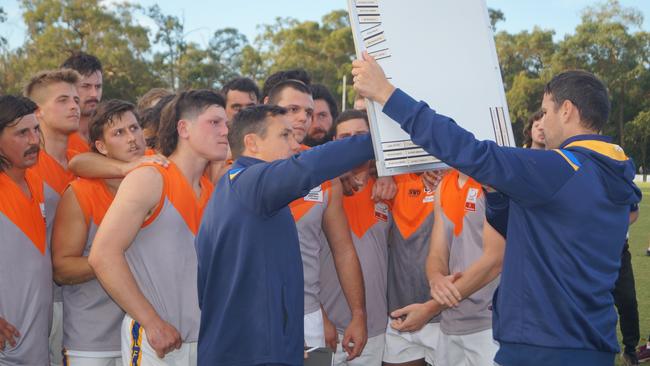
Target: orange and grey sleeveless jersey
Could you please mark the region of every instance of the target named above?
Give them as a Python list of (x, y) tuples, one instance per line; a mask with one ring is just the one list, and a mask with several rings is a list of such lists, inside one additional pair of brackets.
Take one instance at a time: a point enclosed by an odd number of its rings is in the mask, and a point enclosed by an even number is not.
[[(47, 229), (47, 245), (51, 248), (51, 237), (54, 219), (58, 203), (64, 191), (70, 182), (75, 178), (74, 174), (67, 170), (62, 166), (51, 156), (42, 149), (40, 149), (38, 163), (29, 169), (37, 174), (43, 182), (43, 189), (45, 201), (45, 213)], [(53, 282), (54, 302), (62, 302), (61, 288)], [(79, 152), (68, 149), (67, 156), (68, 161)]]
[(303, 265), (304, 283), (304, 314), (308, 314), (316, 311), (320, 309), (320, 302), (319, 298), (320, 286), (320, 254), (323, 247), (329, 247), (322, 228), (323, 215), (329, 203), (331, 192), (331, 182), (327, 181), (311, 190), (306, 196), (295, 201), (290, 204), (290, 208), (296, 224), (300, 245), (301, 256)]
[[(120, 307), (111, 299), (96, 278), (91, 280), (80, 284), (62, 286), (63, 298), (63, 346), (68, 350), (88, 352), (116, 352), (120, 353), (120, 327), (124, 314)], [(83, 256), (88, 256), (97, 230), (114, 197), (102, 179), (79, 179), (72, 182), (70, 186), (83, 213), (88, 230), (86, 245), (83, 252)]]
[(51, 323), (52, 309), (52, 277), (51, 254), (46, 242), (46, 227), (43, 209), (44, 205), (43, 189), (41, 179), (28, 169), (25, 178), (32, 195), (28, 198), (15, 182), (4, 173), (0, 173), (0, 260), (0, 317), (14, 326), (21, 333), (16, 339), (16, 347), (5, 344), (5, 349), (0, 351), (0, 365), (48, 365), (49, 361), (48, 337)]
[(152, 164), (143, 164), (156, 168), (163, 178), (163, 190), (158, 207), (151, 217), (146, 220), (130, 247), (126, 252), (127, 261), (141, 291), (162, 319), (174, 326), (180, 333), (183, 342), (194, 342), (198, 340), (200, 313), (198, 302), (197, 277), (197, 260), (194, 241), (204, 209), (214, 188), (207, 177), (201, 177), (201, 195), (197, 198), (192, 187), (175, 164), (171, 161), (167, 168)]
[[(483, 225), (485, 217), (485, 200), (481, 185), (469, 177), (463, 187), (458, 186), (458, 171), (454, 170), (445, 176), (440, 184), (440, 204), (442, 211), (441, 216), (444, 221), (445, 236), (448, 242), (449, 258), (449, 273), (463, 272), (482, 256), (483, 250)], [(460, 302), (459, 306), (444, 310), (441, 315), (441, 329), (445, 334), (456, 335), (462, 335), (474, 333), (492, 328), (492, 315), (489, 309), (494, 291), (499, 282), (499, 278), (497, 278), (484, 287)]]
[[(397, 188), (397, 193), (393, 201), (393, 218), (389, 232), (388, 293), (388, 308), (390, 312), (404, 307), (414, 303), (423, 303), (431, 299), (429, 284), (425, 272), (426, 259), (428, 255), (434, 217), (434, 210), (435, 192), (426, 189), (419, 175), (411, 173), (394, 177)], [(439, 315), (429, 321), (430, 323), (439, 322)]]
[[(368, 332), (369, 337), (376, 336), (385, 332), (387, 323), (387, 238), (391, 214), (390, 204), (383, 202), (375, 203), (371, 197), (374, 180), (370, 179), (365, 188), (351, 196), (343, 198), (344, 209), (350, 226), (354, 245), (360, 262), (364, 280), (367, 318)], [(329, 318), (335, 325), (339, 332), (344, 332), (351, 319), (351, 313), (340, 284), (329, 247), (324, 247), (321, 256), (321, 288), (320, 299)]]

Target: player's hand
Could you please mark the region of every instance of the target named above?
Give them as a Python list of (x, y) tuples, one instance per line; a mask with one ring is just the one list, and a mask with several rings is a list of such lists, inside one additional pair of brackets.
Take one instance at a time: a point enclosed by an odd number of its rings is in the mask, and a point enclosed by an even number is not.
[(352, 72), (354, 85), (354, 89), (362, 96), (373, 100), (384, 105), (395, 89), (386, 78), (383, 70), (373, 57), (365, 51), (363, 53), (363, 59), (353, 61), (352, 66)]
[(151, 325), (147, 326), (143, 326), (148, 342), (155, 351), (158, 357), (162, 359), (168, 353), (180, 348), (182, 344), (180, 333), (170, 324), (161, 319), (159, 319)]
[(412, 304), (397, 310), (393, 311), (390, 315), (393, 319), (390, 324), (393, 329), (402, 332), (413, 332), (422, 329), (433, 316), (440, 312), (440, 307), (434, 302), (430, 302), (424, 304), (420, 303)]
[(342, 346), (343, 350), (348, 354), (347, 361), (350, 361), (361, 355), (367, 341), (367, 330), (366, 321), (363, 316), (353, 316), (343, 335)]
[(455, 281), (463, 275), (459, 272), (450, 275), (444, 276), (440, 274), (434, 274), (433, 278), (429, 283), (433, 300), (440, 305), (445, 305), (448, 307), (456, 307), (462, 299), (462, 296), (454, 284)]
[(378, 177), (373, 187), (371, 198), (376, 202), (387, 200), (392, 200), (395, 196), (397, 192), (397, 186), (393, 178), (393, 177), (388, 176), (386, 177)]
[(359, 190), (359, 186), (355, 180), (353, 175), (352, 172), (347, 172), (339, 177), (339, 178), (341, 182), (343, 193), (346, 196), (352, 196)]
[(334, 352), (336, 352), (338, 340), (338, 333), (335, 326), (323, 312), (323, 321), (324, 329), (325, 345), (329, 348)]
[(443, 178), (446, 171), (444, 170), (432, 170), (430, 171), (426, 171), (420, 176), (426, 189), (430, 191), (435, 191), (437, 187)]
[(15, 338), (20, 337), (20, 334), (16, 328), (11, 324), (1, 317), (0, 318), (0, 351), (3, 351), (7, 345), (14, 347), (16, 346), (16, 342)]
[(168, 158), (163, 155), (159, 154), (153, 155), (146, 155), (132, 162), (124, 163), (122, 170), (123, 170), (123, 175), (125, 176), (132, 170), (145, 163), (151, 163), (159, 165), (166, 168), (169, 164)]

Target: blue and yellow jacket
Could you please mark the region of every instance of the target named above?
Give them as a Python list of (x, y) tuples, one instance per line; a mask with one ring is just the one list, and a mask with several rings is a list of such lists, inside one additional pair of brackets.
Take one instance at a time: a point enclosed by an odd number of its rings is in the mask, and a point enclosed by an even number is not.
[(303, 365), (303, 269), (296, 226), (288, 205), (325, 181), (334, 178), (374, 157), (370, 135), (352, 137), (328, 143), (303, 152), (288, 159), (269, 162), (247, 157), (237, 159), (228, 174), (221, 178), (204, 213), (201, 226), (195, 242), (198, 260), (198, 290), (201, 319), (198, 347), (198, 365), (227, 366), (269, 364)]
[(484, 184), (489, 185), (508, 196), (510, 213), (507, 225), (507, 240), (501, 282), (493, 303), (493, 333), (500, 346), (495, 361), (503, 365), (612, 365), (616, 354), (619, 350), (615, 329), (617, 320), (612, 294), (620, 263), (620, 256), (628, 227), (630, 207), (640, 201), (641, 193), (633, 183), (634, 165), (619, 146), (609, 143), (605, 137), (594, 135), (583, 135), (570, 138), (557, 150), (535, 150), (501, 147), (490, 141), (480, 141), (449, 118), (438, 114), (424, 103), (415, 101), (398, 88), (387, 102), (383, 111), (409, 133), (413, 141), (444, 162)]

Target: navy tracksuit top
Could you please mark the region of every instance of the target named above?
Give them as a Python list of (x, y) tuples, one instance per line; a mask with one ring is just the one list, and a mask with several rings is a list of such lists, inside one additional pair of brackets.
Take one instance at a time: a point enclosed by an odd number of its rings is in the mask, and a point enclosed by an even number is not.
[(621, 253), (628, 227), (630, 208), (640, 201), (641, 193), (633, 182), (635, 168), (621, 148), (599, 135), (583, 135), (570, 138), (558, 150), (535, 150), (501, 147), (490, 141), (480, 141), (449, 118), (438, 114), (422, 102), (418, 102), (397, 88), (384, 107), (383, 112), (399, 123), (415, 143), (444, 162), (482, 183), (490, 186), (509, 197), (509, 214), (507, 218), (507, 239), (501, 281), (493, 302), (493, 334), (501, 346), (494, 360), (501, 365), (613, 365), (615, 355), (619, 350), (615, 330), (617, 318), (611, 293), (618, 275)]
[(332, 179), (374, 157), (370, 135), (363, 135), (332, 142), (303, 152), (288, 159), (268, 162), (248, 157), (237, 158), (232, 168), (219, 182), (205, 211), (195, 243), (198, 259), (198, 289), (201, 320), (198, 348), (198, 365), (234, 366), (273, 363), (292, 365), (303, 365), (303, 282), (302, 263), (297, 232), (288, 204), (301, 197), (326, 180)]

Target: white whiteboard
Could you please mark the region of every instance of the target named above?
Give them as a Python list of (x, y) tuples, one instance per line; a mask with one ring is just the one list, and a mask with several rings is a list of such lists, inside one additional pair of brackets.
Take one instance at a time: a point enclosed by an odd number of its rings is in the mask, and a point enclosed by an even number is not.
[[(459, 125), (473, 133), (479, 140), (492, 140), (503, 146), (515, 146), (493, 35), (486, 5), (484, 0), (348, 0), (348, 7), (357, 56), (361, 59), (361, 54), (365, 49), (376, 58), (393, 85), (400, 88), (416, 99), (426, 101), (436, 112), (453, 118)], [(407, 133), (402, 130), (398, 124), (383, 113), (380, 104), (367, 102), (379, 176), (392, 175), (440, 168), (446, 166), (411, 142)]]

